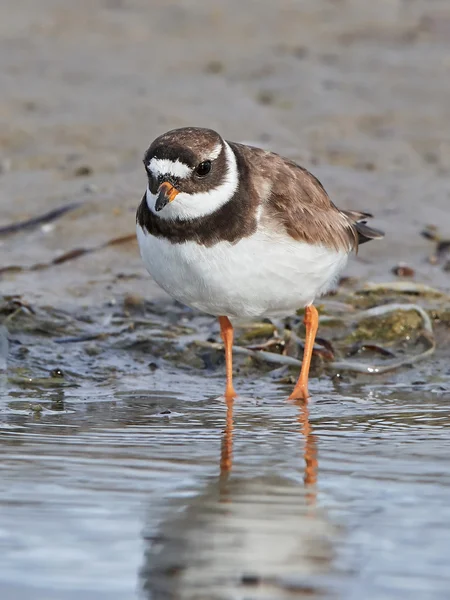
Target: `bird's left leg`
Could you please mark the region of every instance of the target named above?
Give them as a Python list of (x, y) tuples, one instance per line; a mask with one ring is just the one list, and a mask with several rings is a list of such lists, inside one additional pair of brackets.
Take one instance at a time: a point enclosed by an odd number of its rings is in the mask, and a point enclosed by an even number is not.
[(316, 308), (312, 305), (305, 307), (304, 323), (306, 327), (306, 331), (304, 351), (302, 365), (300, 375), (296, 385), (289, 399), (295, 399), (308, 400), (309, 396), (308, 387), (308, 379), (314, 343), (318, 327), (319, 316)]

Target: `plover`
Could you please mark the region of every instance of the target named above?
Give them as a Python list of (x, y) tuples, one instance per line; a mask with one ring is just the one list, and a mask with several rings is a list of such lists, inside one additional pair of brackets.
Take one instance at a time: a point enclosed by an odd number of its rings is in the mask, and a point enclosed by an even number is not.
[(383, 237), (383, 233), (366, 225), (368, 213), (338, 209), (332, 202), (318, 179), (298, 164), (266, 150), (224, 140), (215, 130), (187, 127), (167, 132), (153, 141), (143, 158), (149, 184), (137, 211), (137, 235), (142, 259), (153, 279), (171, 296), (182, 303), (218, 317), (225, 349), (226, 369), (226, 399), (235, 397), (232, 379), (233, 318), (277, 317), (291, 315), (299, 308), (305, 308), (306, 337), (301, 372), (290, 399), (308, 399), (308, 377), (313, 347), (318, 325), (318, 314), (313, 301), (334, 286), (352, 250), (357, 250), (359, 244)]

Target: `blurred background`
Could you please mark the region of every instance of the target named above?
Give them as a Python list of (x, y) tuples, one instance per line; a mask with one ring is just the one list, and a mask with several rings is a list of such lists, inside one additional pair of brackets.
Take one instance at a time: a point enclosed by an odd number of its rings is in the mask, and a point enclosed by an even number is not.
[[(222, 600), (311, 598), (445, 600), (450, 588), (449, 436), (450, 260), (450, 0), (27, 0), (1, 1), (0, 12), (0, 596), (6, 600), (167, 600)], [(322, 346), (315, 352), (310, 410), (283, 401), (299, 367), (289, 370), (284, 351), (270, 364), (241, 355), (235, 358), (239, 396), (234, 407), (223, 402), (224, 363), (214, 320), (167, 301), (143, 268), (135, 238), (135, 213), (147, 183), (141, 157), (154, 138), (168, 129), (189, 125), (216, 128), (225, 138), (266, 147), (298, 161), (318, 176), (338, 207), (372, 212), (374, 227), (386, 230), (386, 240), (365, 245), (349, 263), (340, 294), (322, 301), (340, 325), (321, 323)], [(378, 321), (355, 322), (366, 308), (400, 302), (420, 305)], [(248, 328), (238, 332), (238, 345), (273, 344), (273, 328), (263, 323), (264, 335)], [(400, 360), (402, 367), (371, 376), (347, 367), (363, 359), (368, 364)], [(302, 324), (295, 317), (283, 335), (296, 330), (299, 340), (279, 346), (301, 359)], [(368, 294), (366, 282), (388, 284)]]
[[(134, 213), (146, 185), (141, 158), (154, 137), (171, 128), (193, 125), (216, 128), (225, 138), (265, 146), (295, 159), (318, 175), (338, 206), (370, 211), (377, 217), (373, 224), (387, 230), (386, 242), (361, 248), (359, 259), (352, 262), (349, 272), (372, 279), (390, 279), (390, 269), (401, 261), (407, 261), (423, 281), (448, 287), (448, 275), (427, 260), (432, 248), (419, 234), (425, 225), (439, 225), (449, 236), (450, 135), (449, 131), (450, 9), (447, 0), (329, 0), (233, 1), (81, 0), (76, 3), (60, 0), (20, 0), (0, 5), (1, 172), (0, 177), (0, 224), (5, 225), (75, 201), (83, 205), (59, 222), (22, 236), (1, 240), (1, 267), (46, 262), (78, 246), (97, 246), (113, 237), (134, 232)], [(1, 282), (6, 292), (19, 289), (34, 295), (56, 293), (75, 297), (96, 291), (86, 280), (105, 273), (105, 269), (143, 271), (134, 243), (104, 251), (99, 255), (80, 258), (69, 267), (34, 274), (18, 274)], [(149, 295), (154, 291), (148, 280), (139, 284)]]

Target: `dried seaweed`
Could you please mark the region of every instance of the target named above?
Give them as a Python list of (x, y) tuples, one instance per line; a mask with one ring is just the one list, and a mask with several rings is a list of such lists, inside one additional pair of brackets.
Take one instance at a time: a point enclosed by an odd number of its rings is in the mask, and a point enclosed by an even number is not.
[[(125, 296), (122, 303), (105, 312), (104, 306), (74, 315), (46, 307), (31, 307), (19, 297), (5, 297), (0, 303), (0, 314), (13, 335), (11, 349), (12, 365), (30, 365), (39, 372), (48, 366), (48, 350), (42, 354), (32, 349), (44, 345), (55, 353), (55, 363), (60, 364), (71, 353), (78, 361), (86, 359), (79, 372), (84, 373), (87, 365), (91, 377), (105, 378), (116, 369), (110, 353), (124, 352), (129, 360), (161, 361), (173, 367), (212, 371), (223, 368), (223, 345), (218, 342), (217, 325), (212, 331), (207, 329), (215, 322), (174, 302), (150, 303), (139, 297)], [(439, 329), (437, 337), (441, 348), (447, 328), (448, 298), (444, 293), (406, 282), (407, 286), (407, 295), (419, 296), (427, 310), (415, 303), (397, 302), (385, 303), (394, 297), (403, 298), (404, 285), (396, 295), (389, 289), (398, 285), (366, 286), (377, 291), (370, 294), (369, 306), (376, 302), (377, 306), (359, 310), (355, 307), (368, 304), (355, 294), (348, 295), (345, 289), (339, 292), (346, 302), (323, 300), (330, 313), (321, 318), (321, 328), (313, 352), (316, 358), (313, 368), (316, 372), (378, 374), (392, 372), (405, 366), (421, 363), (436, 350), (433, 322)], [(265, 364), (292, 370), (288, 378), (296, 377), (300, 367), (303, 348), (301, 317), (275, 323), (242, 324), (238, 327), (234, 351), (241, 376), (263, 370)], [(124, 243), (134, 235), (114, 239), (107, 244)], [(393, 330), (385, 334), (386, 327)], [(193, 341), (202, 338), (209, 341)]]
[(356, 315), (357, 321), (369, 317), (374, 317), (383, 315), (391, 312), (406, 311), (416, 311), (422, 319), (423, 331), (421, 338), (425, 343), (427, 347), (423, 352), (415, 355), (407, 355), (399, 359), (386, 360), (381, 363), (376, 363), (368, 364), (350, 360), (335, 361), (328, 366), (336, 370), (342, 370), (370, 374), (377, 374), (386, 373), (400, 368), (404, 366), (411, 365), (423, 360), (434, 353), (436, 346), (431, 319), (427, 313), (421, 306), (414, 304), (404, 304), (395, 303), (386, 305), (379, 306), (363, 311)]
[(348, 352), (348, 356), (354, 356), (364, 351), (369, 351), (377, 353), (383, 356), (388, 357), (394, 358), (395, 354), (389, 350), (383, 347), (376, 344), (371, 344), (358, 342), (351, 346)]
[[(240, 346), (233, 346), (233, 353), (239, 355), (243, 355), (251, 357), (257, 360), (261, 360), (268, 363), (282, 365), (301, 366), (301, 360), (292, 357), (265, 351), (256, 351)], [(201, 341), (197, 341), (193, 343), (199, 347), (208, 348), (222, 351), (224, 347), (222, 343), (218, 343)]]
[(43, 214), (26, 220), (0, 227), (0, 236), (4, 236), (19, 232), (20, 231), (24, 231), (32, 229), (40, 225), (51, 222), (61, 217), (67, 213), (74, 210), (80, 206), (82, 202), (74, 202), (49, 211)]
[(83, 248), (76, 248), (68, 251), (56, 257), (47, 263), (39, 263), (29, 266), (12, 265), (0, 268), (0, 274), (16, 272), (32, 271), (45, 269), (71, 261), (87, 254), (93, 253), (108, 247), (115, 246), (135, 240), (136, 238), (135, 233), (113, 238), (102, 244), (96, 246)]
[(425, 296), (441, 297), (447, 295), (442, 291), (424, 284), (401, 280), (400, 281), (381, 283), (368, 283), (361, 289), (356, 291), (359, 294), (367, 294), (372, 292), (379, 293), (393, 292), (397, 294), (405, 294)]
[[(435, 350), (435, 341), (431, 319), (425, 310), (418, 305), (394, 303), (375, 307), (352, 315), (350, 319), (354, 322), (370, 317), (378, 317), (389, 313), (407, 311), (416, 311), (422, 319), (422, 331), (421, 339), (427, 347), (423, 352), (415, 355), (407, 355), (401, 358), (383, 361), (379, 363), (367, 363), (351, 360), (332, 360), (327, 363), (327, 367), (336, 371), (348, 371), (357, 373), (378, 374), (396, 370), (404, 366), (414, 364), (432, 355)], [(251, 347), (233, 346), (233, 352), (238, 355), (243, 355), (272, 364), (301, 367), (300, 359), (258, 348), (266, 348), (271, 346), (266, 344), (258, 347)], [(316, 353), (328, 359), (334, 357), (335, 349), (330, 342), (320, 338), (316, 341), (321, 342), (326, 352), (316, 351)], [(223, 344), (211, 342), (194, 342), (198, 346), (219, 350), (223, 350)], [(394, 356), (391, 352), (372, 344), (372, 349), (375, 349), (385, 356)], [(349, 320), (348, 315), (339, 317), (343, 320)]]

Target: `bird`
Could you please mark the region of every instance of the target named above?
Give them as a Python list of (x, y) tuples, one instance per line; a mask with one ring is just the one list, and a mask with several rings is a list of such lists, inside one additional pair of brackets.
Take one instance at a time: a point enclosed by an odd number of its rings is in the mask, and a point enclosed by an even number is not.
[(302, 365), (297, 382), (289, 399), (307, 402), (310, 397), (308, 385), (310, 364), (320, 317), (313, 301), (334, 287), (352, 251), (357, 251), (359, 245), (383, 237), (383, 232), (366, 225), (371, 213), (352, 210), (340, 210), (333, 203), (319, 180), (305, 168), (278, 154), (265, 149), (226, 140), (214, 130), (200, 127), (184, 127), (171, 130), (157, 137), (146, 150), (143, 160), (147, 178), (147, 188), (136, 212), (136, 231), (141, 258), (147, 270), (158, 285), (179, 302), (218, 318), (225, 354), (226, 376), (225, 399), (236, 398), (233, 382), (232, 348), (234, 332), (232, 323), (235, 319), (278, 318), (288, 316), (303, 308), (306, 332)]

